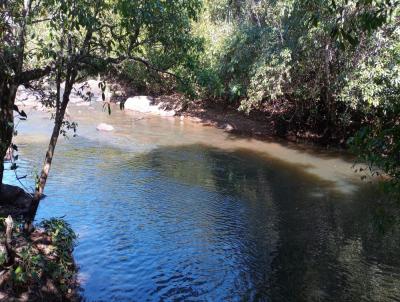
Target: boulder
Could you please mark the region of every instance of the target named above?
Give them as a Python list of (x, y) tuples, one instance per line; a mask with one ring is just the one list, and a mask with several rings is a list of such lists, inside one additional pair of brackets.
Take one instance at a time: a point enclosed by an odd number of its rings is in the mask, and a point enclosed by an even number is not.
[(25, 192), (22, 188), (15, 186), (3, 184), (1, 187), (0, 196), (0, 203), (4, 202), (8, 202), (16, 200), (17, 197)]
[(8, 185), (3, 184), (1, 188), (0, 197), (0, 214), (4, 216), (11, 215), (14, 217), (26, 214), (28, 212), (30, 205), (32, 201), (32, 196), (24, 191), (22, 188), (16, 186)]
[(143, 113), (150, 113), (158, 109), (158, 107), (154, 105), (152, 105), (153, 103), (153, 98), (152, 98), (148, 96), (134, 96), (136, 97), (132, 97), (128, 98), (124, 104), (124, 108), (127, 110), (137, 111)]
[(127, 110), (138, 111), (136, 112), (154, 114), (162, 116), (167, 117), (175, 116), (176, 112), (175, 110), (171, 110), (163, 109), (163, 103), (160, 103), (156, 105), (155, 106), (153, 98), (148, 96), (134, 96), (136, 97), (131, 97), (126, 100), (124, 104), (124, 108)]
[(114, 129), (115, 128), (111, 125), (105, 123), (101, 123), (95, 128), (99, 131), (113, 131)]
[(39, 104), (40, 96), (38, 93), (32, 90), (26, 88), (22, 85), (21, 84), (18, 88), (16, 95), (15, 103), (17, 106), (21, 106), (32, 107), (36, 106)]

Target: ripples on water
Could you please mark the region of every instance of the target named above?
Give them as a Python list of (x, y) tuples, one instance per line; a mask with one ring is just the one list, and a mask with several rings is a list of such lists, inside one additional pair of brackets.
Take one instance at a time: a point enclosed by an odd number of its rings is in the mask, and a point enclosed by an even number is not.
[[(60, 144), (46, 190), (48, 197), (41, 202), (38, 219), (65, 215), (81, 238), (74, 254), (79, 265), (84, 297), (89, 301), (361, 301), (400, 301), (399, 239), (397, 229), (383, 235), (374, 226), (375, 205), (381, 198), (374, 187), (357, 185), (357, 190), (350, 194), (339, 192), (331, 183), (305, 172), (303, 168), (244, 150), (229, 151), (200, 144), (153, 147), (144, 152), (131, 151), (105, 143), (80, 137)], [(44, 145), (30, 142), (23, 150), (22, 170), (29, 171), (40, 162)]]

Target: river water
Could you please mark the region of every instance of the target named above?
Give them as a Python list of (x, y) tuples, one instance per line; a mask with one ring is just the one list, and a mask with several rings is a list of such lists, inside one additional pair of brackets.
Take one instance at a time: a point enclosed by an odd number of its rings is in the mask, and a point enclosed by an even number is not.
[[(46, 190), (47, 196), (41, 203), (36, 219), (65, 216), (79, 236), (74, 255), (78, 264), (83, 297), (88, 301), (400, 301), (400, 281), (399, 232), (396, 226), (385, 227), (390, 219), (382, 218), (384, 199), (376, 185), (360, 181), (360, 176), (353, 172), (351, 159), (331, 152), (276, 142), (266, 142), (240, 137), (178, 118), (163, 118), (113, 109), (112, 115), (90, 107), (71, 107), (70, 112), (73, 120), (79, 124), (77, 137), (60, 138)], [(28, 174), (25, 185), (32, 186), (34, 173), (40, 169), (52, 125), (47, 113), (30, 112), (28, 121), (19, 123), (17, 140), (20, 150), (19, 175)], [(105, 122), (115, 126), (115, 132), (96, 132), (96, 124)], [(15, 179), (8, 173), (7, 180), (15, 184)]]

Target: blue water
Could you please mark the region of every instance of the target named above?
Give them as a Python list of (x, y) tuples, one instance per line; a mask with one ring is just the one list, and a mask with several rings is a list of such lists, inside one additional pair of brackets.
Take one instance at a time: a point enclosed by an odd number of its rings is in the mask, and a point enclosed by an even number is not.
[[(63, 216), (80, 236), (74, 254), (78, 265), (83, 297), (89, 301), (400, 301), (400, 282), (399, 233), (395, 225), (388, 232), (379, 227), (379, 202), (385, 199), (374, 185), (355, 183), (356, 189), (350, 193), (340, 192), (330, 181), (306, 172), (303, 166), (291, 164), (245, 148), (228, 149), (207, 144), (207, 132), (202, 142), (181, 143), (177, 138), (186, 133), (182, 127), (160, 119), (155, 122), (124, 128), (121, 133), (110, 134), (96, 133), (83, 120), (78, 137), (60, 141), (46, 190), (47, 197), (41, 202), (37, 219)], [(24, 128), (31, 139), (21, 144), (20, 174), (28, 173), (27, 186), (31, 179), (29, 172), (40, 166), (46, 143), (41, 134), (47, 133), (49, 124), (46, 119), (33, 119), (34, 126), (22, 125), (20, 141), (24, 141), (23, 134)], [(174, 141), (167, 142), (170, 134)]]

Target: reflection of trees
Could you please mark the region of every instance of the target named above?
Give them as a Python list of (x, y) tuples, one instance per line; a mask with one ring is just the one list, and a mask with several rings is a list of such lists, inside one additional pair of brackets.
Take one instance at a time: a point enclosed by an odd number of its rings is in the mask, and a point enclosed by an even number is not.
[[(332, 184), (303, 172), (303, 167), (298, 167), (271, 159), (266, 161), (255, 154), (244, 151), (229, 152), (197, 145), (183, 147), (164, 147), (145, 155), (145, 161), (165, 176), (180, 182), (213, 190), (241, 201), (245, 212), (237, 211), (237, 217), (231, 217), (239, 226), (246, 219), (245, 228), (237, 231), (236, 239), (247, 241), (240, 252), (243, 255), (253, 255), (252, 259), (244, 259), (242, 264), (246, 266), (252, 280), (248, 284), (256, 288), (258, 295), (249, 294), (248, 297), (270, 296), (273, 301), (308, 300), (362, 300), (386, 301), (393, 297), (400, 298), (400, 260), (397, 256), (400, 248), (398, 228), (391, 228), (390, 232), (382, 233), (376, 222), (376, 213), (383, 212), (377, 201), (382, 198), (373, 185), (360, 186), (359, 192), (346, 195), (335, 191)], [(380, 216), (380, 225), (385, 224), (386, 216)], [(225, 213), (230, 216), (231, 207)], [(394, 269), (396, 274), (389, 272)]]
[[(211, 197), (215, 200), (198, 199), (194, 196), (179, 196), (181, 192), (176, 192), (178, 201), (187, 205), (193, 213), (199, 219), (193, 223), (198, 229), (204, 231), (202, 239), (218, 250), (213, 252), (218, 258), (221, 254), (222, 262), (216, 270), (226, 270), (228, 274), (224, 284), (227, 288), (225, 295), (233, 295), (235, 302), (239, 293), (246, 300), (253, 300), (258, 291), (263, 291), (268, 284), (268, 268), (271, 264), (278, 237), (274, 226), (276, 216), (274, 203), (270, 195), (270, 183), (266, 177), (264, 164), (260, 166), (259, 162), (236, 152), (229, 153), (225, 151), (197, 145), (182, 147), (164, 147), (135, 158), (130, 164), (139, 163), (148, 163), (152, 170), (159, 172), (164, 177), (164, 181), (182, 183), (191, 187), (199, 187), (204, 191), (208, 191), (212, 193), (204, 198)], [(191, 198), (203, 202), (201, 206), (181, 198)], [(206, 211), (205, 216), (199, 216), (202, 211)]]
[[(374, 186), (361, 186), (357, 192), (347, 195), (336, 192), (327, 185), (317, 188), (318, 182), (303, 182), (301, 178), (296, 178), (302, 185), (295, 186), (289, 191), (278, 190), (274, 185), (273, 197), (279, 209), (280, 221), (279, 231), (280, 235), (280, 242), (279, 251), (273, 265), (272, 300), (335, 301), (388, 301), (394, 297), (400, 298), (400, 262), (398, 257), (400, 246), (398, 230), (394, 227), (390, 232), (382, 233), (380, 228), (376, 227), (376, 216), (380, 194)], [(322, 189), (321, 194), (312, 194), (317, 189)], [(388, 217), (380, 217), (379, 219), (388, 219)], [(397, 271), (394, 275), (392, 270)], [(286, 181), (291, 181), (289, 177)]]
[[(54, 184), (59, 179), (65, 186), (73, 188), (96, 199), (96, 206), (110, 208), (105, 214), (111, 217), (87, 217), (96, 221), (113, 221), (119, 213), (116, 204), (130, 198), (126, 194), (137, 189), (135, 201), (143, 216), (157, 220), (153, 213), (167, 212), (181, 225), (183, 219), (191, 219), (190, 223), (182, 226), (195, 228), (190, 234), (212, 245), (217, 244), (226, 254), (221, 262), (205, 259), (210, 263), (220, 263), (216, 270), (227, 270), (226, 278), (237, 278), (230, 283), (224, 283), (227, 295), (241, 293), (243, 300), (255, 300), (268, 297), (273, 301), (325, 300), (338, 301), (390, 301), (391, 297), (400, 298), (400, 238), (397, 226), (387, 229), (390, 220), (385, 213), (397, 214), (398, 210), (393, 209), (380, 202), (382, 198), (374, 186), (367, 185), (360, 187), (358, 192), (346, 195), (335, 191), (333, 184), (305, 173), (303, 167), (298, 167), (242, 150), (229, 152), (200, 145), (172, 147), (163, 147), (133, 157), (128, 153), (111, 148), (94, 148), (89, 142), (84, 148), (75, 149), (60, 147), (60, 156), (56, 159)], [(119, 233), (111, 239), (117, 246), (123, 246)], [(37, 149), (29, 148), (27, 158), (35, 158)], [(75, 178), (73, 173), (82, 173), (82, 178)], [(201, 192), (212, 193), (199, 196), (192, 196)], [(83, 179), (83, 183), (73, 183), (79, 179)], [(177, 231), (176, 226), (165, 226)], [(159, 238), (162, 243), (170, 238)], [(217, 194), (214, 200), (206, 199)], [(124, 192), (124, 194), (114, 194), (109, 192)], [(205, 250), (211, 255), (216, 251)], [(152, 202), (152, 196), (160, 197)], [(135, 222), (144, 225), (145, 221)], [(159, 237), (167, 232), (160, 232)]]

